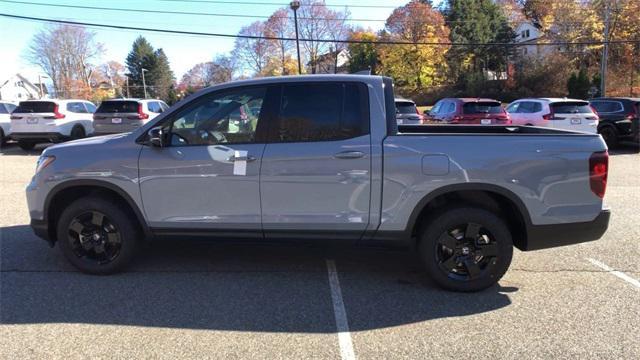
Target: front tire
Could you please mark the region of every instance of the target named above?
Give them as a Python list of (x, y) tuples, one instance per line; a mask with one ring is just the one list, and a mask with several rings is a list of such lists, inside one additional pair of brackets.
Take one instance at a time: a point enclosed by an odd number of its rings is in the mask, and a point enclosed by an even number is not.
[(57, 224), (57, 240), (62, 252), (69, 262), (82, 272), (90, 274), (105, 275), (122, 271), (132, 260), (139, 246), (140, 240), (140, 235), (130, 214), (122, 209), (119, 205), (100, 197), (85, 197), (77, 200), (67, 207), (62, 213)]
[(467, 207), (449, 209), (431, 220), (424, 229), (420, 237), (419, 250), (420, 256), (426, 268), (428, 276), (440, 286), (449, 290), (463, 292), (471, 292), (485, 289), (497, 283), (507, 270), (511, 262), (513, 251), (513, 245), (510, 231), (503, 219), (491, 212), (480, 208)]

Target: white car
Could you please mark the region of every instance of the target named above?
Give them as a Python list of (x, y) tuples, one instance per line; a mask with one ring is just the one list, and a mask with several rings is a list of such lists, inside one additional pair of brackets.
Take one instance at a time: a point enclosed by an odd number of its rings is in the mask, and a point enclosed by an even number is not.
[(11, 133), (10, 120), (10, 115), (16, 107), (16, 105), (12, 103), (8, 102), (0, 101), (0, 146), (4, 145), (6, 141), (9, 137)]
[(589, 104), (589, 102), (583, 100), (562, 98), (531, 98), (516, 100), (507, 106), (506, 110), (509, 114), (513, 125), (537, 126), (591, 133), (597, 133), (599, 118), (597, 114)]
[(21, 102), (11, 115), (11, 138), (17, 141), (19, 146), (25, 150), (31, 150), (37, 143), (48, 142), (58, 142), (82, 138), (93, 133), (93, 114), (96, 109), (94, 104), (85, 100), (62, 100), (48, 99), (46, 100), (31, 100)]

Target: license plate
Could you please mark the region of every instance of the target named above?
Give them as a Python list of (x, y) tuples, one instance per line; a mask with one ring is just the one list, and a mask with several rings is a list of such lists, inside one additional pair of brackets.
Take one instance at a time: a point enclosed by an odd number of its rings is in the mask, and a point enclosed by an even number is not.
[(38, 118), (27, 118), (27, 123), (30, 124), (38, 124), (39, 120)]
[(122, 123), (122, 119), (120, 118), (112, 118), (111, 121), (113, 124), (120, 124)]
[(581, 124), (581, 119), (571, 119), (571, 124), (574, 125)]
[(491, 124), (491, 119), (482, 119), (481, 122), (482, 125), (487, 125)]

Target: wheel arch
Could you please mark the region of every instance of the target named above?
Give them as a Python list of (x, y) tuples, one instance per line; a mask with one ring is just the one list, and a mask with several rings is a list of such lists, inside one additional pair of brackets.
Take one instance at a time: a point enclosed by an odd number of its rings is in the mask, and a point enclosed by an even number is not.
[(501, 186), (481, 183), (466, 183), (445, 186), (431, 192), (422, 198), (411, 213), (407, 227), (407, 231), (411, 237), (417, 239), (417, 235), (421, 230), (438, 211), (450, 207), (455, 204), (480, 207), (499, 214), (506, 220), (512, 234), (514, 245), (520, 249), (527, 249), (527, 235), (531, 222), (530, 215), (524, 203), (515, 193)]
[(104, 196), (111, 200), (120, 204), (135, 217), (136, 223), (146, 238), (150, 238), (152, 233), (146, 222), (144, 215), (133, 199), (121, 187), (105, 181), (85, 179), (87, 180), (73, 180), (56, 185), (49, 193), (45, 199), (44, 210), (44, 220), (48, 225), (48, 232), (52, 243), (56, 241), (56, 232), (57, 220), (64, 207), (76, 200), (86, 196), (93, 195)]

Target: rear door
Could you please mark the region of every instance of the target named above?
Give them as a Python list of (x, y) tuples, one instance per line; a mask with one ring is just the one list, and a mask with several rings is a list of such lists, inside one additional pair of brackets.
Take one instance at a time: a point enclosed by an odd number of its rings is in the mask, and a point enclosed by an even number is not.
[(95, 112), (93, 117), (94, 121), (93, 125), (96, 133), (116, 133), (129, 132), (133, 131), (145, 123), (146, 119), (141, 111), (139, 101), (131, 100), (107, 100), (102, 102)]
[(549, 104), (553, 116), (550, 122), (551, 127), (561, 129), (591, 133), (597, 133), (598, 118), (591, 108), (588, 102), (584, 101), (562, 101), (560, 102), (554, 102)]
[(267, 238), (281, 238), (291, 234), (297, 237), (303, 232), (310, 237), (350, 239), (355, 240), (361, 236), (369, 221), (371, 150), (369, 126), (369, 111), (368, 90), (364, 84), (356, 82), (310, 82), (283, 85), (278, 114), (270, 129), (269, 140), (263, 156), (260, 185), (263, 229)]
[(26, 101), (20, 103), (18, 107), (13, 111), (11, 118), (11, 125), (12, 133), (48, 133), (54, 131), (56, 124), (56, 112), (57, 104), (51, 101)]

